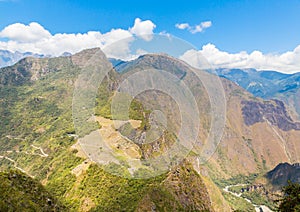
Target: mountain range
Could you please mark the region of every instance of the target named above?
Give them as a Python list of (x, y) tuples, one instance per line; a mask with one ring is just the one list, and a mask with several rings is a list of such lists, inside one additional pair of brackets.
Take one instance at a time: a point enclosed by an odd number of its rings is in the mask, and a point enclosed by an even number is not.
[(12, 65), (19, 61), (19, 60), (24, 58), (27, 57), (41, 58), (45, 57), (49, 57), (50, 56), (39, 54), (34, 53), (30, 52), (27, 52), (23, 53), (16, 51), (17, 52), (13, 52), (6, 50), (0, 50), (0, 68), (3, 67)]
[[(6, 50), (0, 50), (0, 68), (12, 65), (19, 61), (20, 60), (27, 57), (42, 58), (48, 57), (52, 57), (51, 55), (47, 55), (34, 53), (30, 52), (21, 52), (17, 51), (13, 52)], [(67, 52), (65, 52), (60, 56), (71, 56), (71, 53)]]
[[(299, 142), (300, 132), (300, 125), (291, 110), (298, 91), (298, 74), (290, 75), (273, 72), (258, 72), (254, 70), (235, 70), (217, 69), (225, 94), (226, 114), (224, 131), (220, 143), (209, 159), (204, 163), (199, 163), (198, 154), (207, 140), (213, 119), (209, 112), (211, 107), (208, 94), (203, 84), (194, 74), (194, 69), (176, 59), (166, 55), (152, 54), (144, 55), (129, 63), (107, 59), (99, 49), (89, 49), (76, 54), (53, 58), (25, 58), (13, 65), (0, 69), (0, 143), (0, 168), (5, 173), (10, 168), (20, 169), (28, 176), (34, 177), (58, 202), (73, 211), (189, 211), (229, 211), (234, 210), (253, 211), (255, 207), (245, 200), (223, 191), (223, 187), (234, 184), (254, 182), (254, 178), (264, 175), (279, 164), (284, 162), (295, 163), (299, 162), (300, 148)], [(142, 95), (138, 95), (129, 106), (129, 120), (124, 120), (121, 115), (113, 118), (110, 105), (118, 90), (118, 86), (131, 75), (135, 74), (144, 69), (163, 69), (179, 78), (179, 82), (188, 84), (198, 104), (199, 114), (201, 118), (197, 140), (204, 141), (195, 144), (184, 160), (177, 161), (167, 172), (152, 178), (142, 179), (160, 168), (151, 163), (151, 158), (155, 158), (176, 143), (176, 136), (172, 133), (178, 131), (181, 120), (179, 109), (171, 98), (162, 92), (146, 92)], [(89, 60), (96, 55), (97, 63), (93, 63), (91, 67), (101, 68), (105, 64), (111, 68), (98, 89), (95, 98), (94, 118), (96, 124), (80, 130), (86, 133), (81, 136), (74, 125), (72, 118), (73, 97), (78, 77), (88, 69)], [(156, 110), (163, 111), (168, 124), (166, 130), (152, 143), (145, 142), (144, 135), (158, 136), (151, 130), (151, 124), (155, 123)], [(98, 132), (105, 138), (104, 142), (91, 148), (88, 144), (92, 132)], [(90, 113), (83, 113), (83, 120), (91, 120)], [(157, 129), (164, 127), (164, 121), (158, 119)], [(104, 154), (105, 144), (113, 150), (108, 154)], [(120, 123), (119, 127), (112, 127), (112, 119)], [(136, 165), (136, 159), (148, 162)], [(106, 164), (102, 157), (112, 162)], [(137, 179), (127, 178), (133, 174)], [(195, 114), (184, 114), (189, 118)], [(219, 76), (211, 75), (216, 81)], [(140, 79), (140, 83), (148, 83)]]
[[(300, 97), (298, 97), (300, 85), (300, 73), (291, 74), (287, 74), (275, 71), (268, 70), (266, 71), (258, 71), (254, 69), (228, 69), (220, 68), (213, 71), (219, 76), (230, 80), (245, 89), (252, 94), (257, 97), (268, 99), (272, 99), (272, 98), (281, 100), (285, 102), (295, 114), (294, 115), (298, 118), (300, 118)], [(51, 57), (50, 55), (45, 55), (33, 53), (29, 52), (21, 53), (17, 51), (13, 53), (7, 50), (0, 50), (0, 68), (3, 67), (12, 65), (22, 59), (26, 57), (32, 57), (36, 58)], [(116, 66), (116, 71), (121, 70), (128, 62), (119, 59), (109, 58), (110, 61), (115, 68)], [(61, 55), (64, 56), (71, 56), (71, 53), (66, 52)]]
[(300, 83), (300, 73), (290, 74), (286, 74), (274, 71), (258, 71), (254, 69), (216, 69), (216, 73), (220, 76), (230, 80), (234, 82), (251, 93), (255, 96), (260, 97), (266, 99), (278, 99), (283, 101), (289, 106), (291, 111), (293, 111), (297, 118), (299, 118), (300, 110), (300, 97), (299, 93)]

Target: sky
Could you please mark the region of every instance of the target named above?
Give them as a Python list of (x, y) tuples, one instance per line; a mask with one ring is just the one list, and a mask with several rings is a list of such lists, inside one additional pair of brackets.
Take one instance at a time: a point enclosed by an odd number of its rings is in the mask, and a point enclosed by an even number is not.
[[(211, 63), (216, 67), (235, 68), (256, 68), (260, 70), (269, 69), (290, 73), (300, 71), (300, 0), (227, 0), (165, 1), (160, 0), (144, 1), (128, 1), (76, 0), (72, 1), (66, 0), (39, 1), (35, 0), (0, 0), (0, 49), (15, 51), (31, 51), (35, 53), (58, 55), (66, 51), (74, 53), (85, 48), (90, 48), (96, 46), (102, 47), (119, 39), (134, 35), (158, 33), (170, 34), (188, 41), (198, 49), (198, 53), (203, 55)], [(188, 60), (188, 52), (184, 56)]]

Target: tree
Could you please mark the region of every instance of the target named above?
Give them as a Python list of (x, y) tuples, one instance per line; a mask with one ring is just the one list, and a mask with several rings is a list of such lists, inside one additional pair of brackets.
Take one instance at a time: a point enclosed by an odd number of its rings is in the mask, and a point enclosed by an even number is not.
[(290, 181), (289, 181), (287, 186), (283, 187), (282, 189), (283, 195), (282, 199), (279, 200), (279, 208), (278, 206), (279, 211), (286, 212), (296, 212), (300, 211), (300, 184), (298, 183), (294, 183)]

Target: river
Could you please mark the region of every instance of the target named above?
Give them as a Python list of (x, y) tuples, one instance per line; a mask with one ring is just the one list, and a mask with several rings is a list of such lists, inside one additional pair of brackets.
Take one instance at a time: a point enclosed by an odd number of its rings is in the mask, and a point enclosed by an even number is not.
[[(271, 209), (264, 205), (257, 205), (252, 203), (251, 200), (247, 199), (248, 198), (244, 198), (245, 200), (250, 203), (255, 207), (255, 211), (258, 212), (274, 212)], [(237, 193), (230, 191), (229, 190), (230, 187), (241, 186), (246, 186), (249, 184), (237, 184), (235, 185), (229, 185), (222, 189), (224, 190), (224, 191), (233, 195), (240, 198), (243, 198), (241, 195), (242, 195), (242, 192), (238, 193)]]

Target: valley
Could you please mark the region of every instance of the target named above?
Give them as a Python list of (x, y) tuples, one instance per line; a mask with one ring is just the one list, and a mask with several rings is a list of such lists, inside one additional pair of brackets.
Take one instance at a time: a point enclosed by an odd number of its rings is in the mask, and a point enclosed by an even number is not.
[(236, 1), (226, 0), (170, 1), (153, 0), (145, 2), (138, 1), (30, 0), (0, 0), (0, 212), (278, 212), (300, 212), (300, 44), (299, 40), (300, 24), (300, 0)]
[[(268, 211), (269, 206), (262, 203), (266, 201), (272, 202), (258, 193), (240, 193), (234, 188), (261, 183), (269, 189), (274, 187), (264, 175), (282, 162), (299, 163), (300, 148), (298, 138), (300, 137), (299, 122), (290, 114), (289, 109), (283, 101), (258, 98), (227, 79), (219, 78), (224, 90), (227, 107), (223, 134), (219, 144), (210, 153), (211, 157), (202, 157), (200, 153), (207, 149), (211, 123), (215, 117), (210, 115), (209, 93), (205, 91), (203, 83), (196, 76), (191, 68), (181, 61), (166, 55), (154, 54), (145, 55), (127, 64), (110, 69), (96, 93), (96, 99), (92, 105), (92, 115), (79, 101), (79, 109), (85, 112), (76, 114), (78, 120), (74, 120), (73, 94), (77, 79), (89, 59), (98, 52), (97, 63), (92, 64), (99, 69), (106, 64), (110, 64), (99, 49), (90, 49), (71, 56), (52, 58), (26, 58), (12, 66), (0, 69), (0, 101), (1, 119), (0, 140), (1, 144), (0, 155), (0, 170), (6, 174), (10, 169), (18, 169), (35, 180), (71, 211), (202, 211), (254, 211), (261, 207), (263, 211)], [(189, 119), (187, 132), (197, 132), (193, 147), (177, 142), (182, 121), (179, 108), (171, 97), (162, 92), (157, 91), (145, 92), (135, 97), (129, 105), (128, 117), (124, 118), (124, 114), (114, 114), (110, 106), (119, 92), (118, 87), (124, 79), (141, 69), (149, 69), (158, 67), (175, 74), (183, 82), (189, 86), (197, 105), (198, 112), (201, 118), (197, 130), (192, 119), (194, 114), (184, 114)], [(79, 120), (81, 124), (79, 129), (73, 125)], [(164, 155), (173, 147), (174, 151)], [(148, 82), (140, 80), (143, 84)]]
[(224, 191), (233, 195), (240, 198), (244, 198), (247, 202), (251, 203), (255, 208), (255, 211), (258, 212), (262, 212), (260, 211), (267, 212), (272, 212), (272, 210), (270, 210), (267, 206), (263, 205), (257, 205), (251, 202), (252, 201), (246, 198), (240, 196), (242, 196), (242, 192), (238, 193), (236, 193), (232, 191), (229, 190), (230, 188), (235, 187), (243, 187), (248, 185), (246, 184), (237, 184), (235, 185), (231, 185), (227, 186), (223, 189)]

